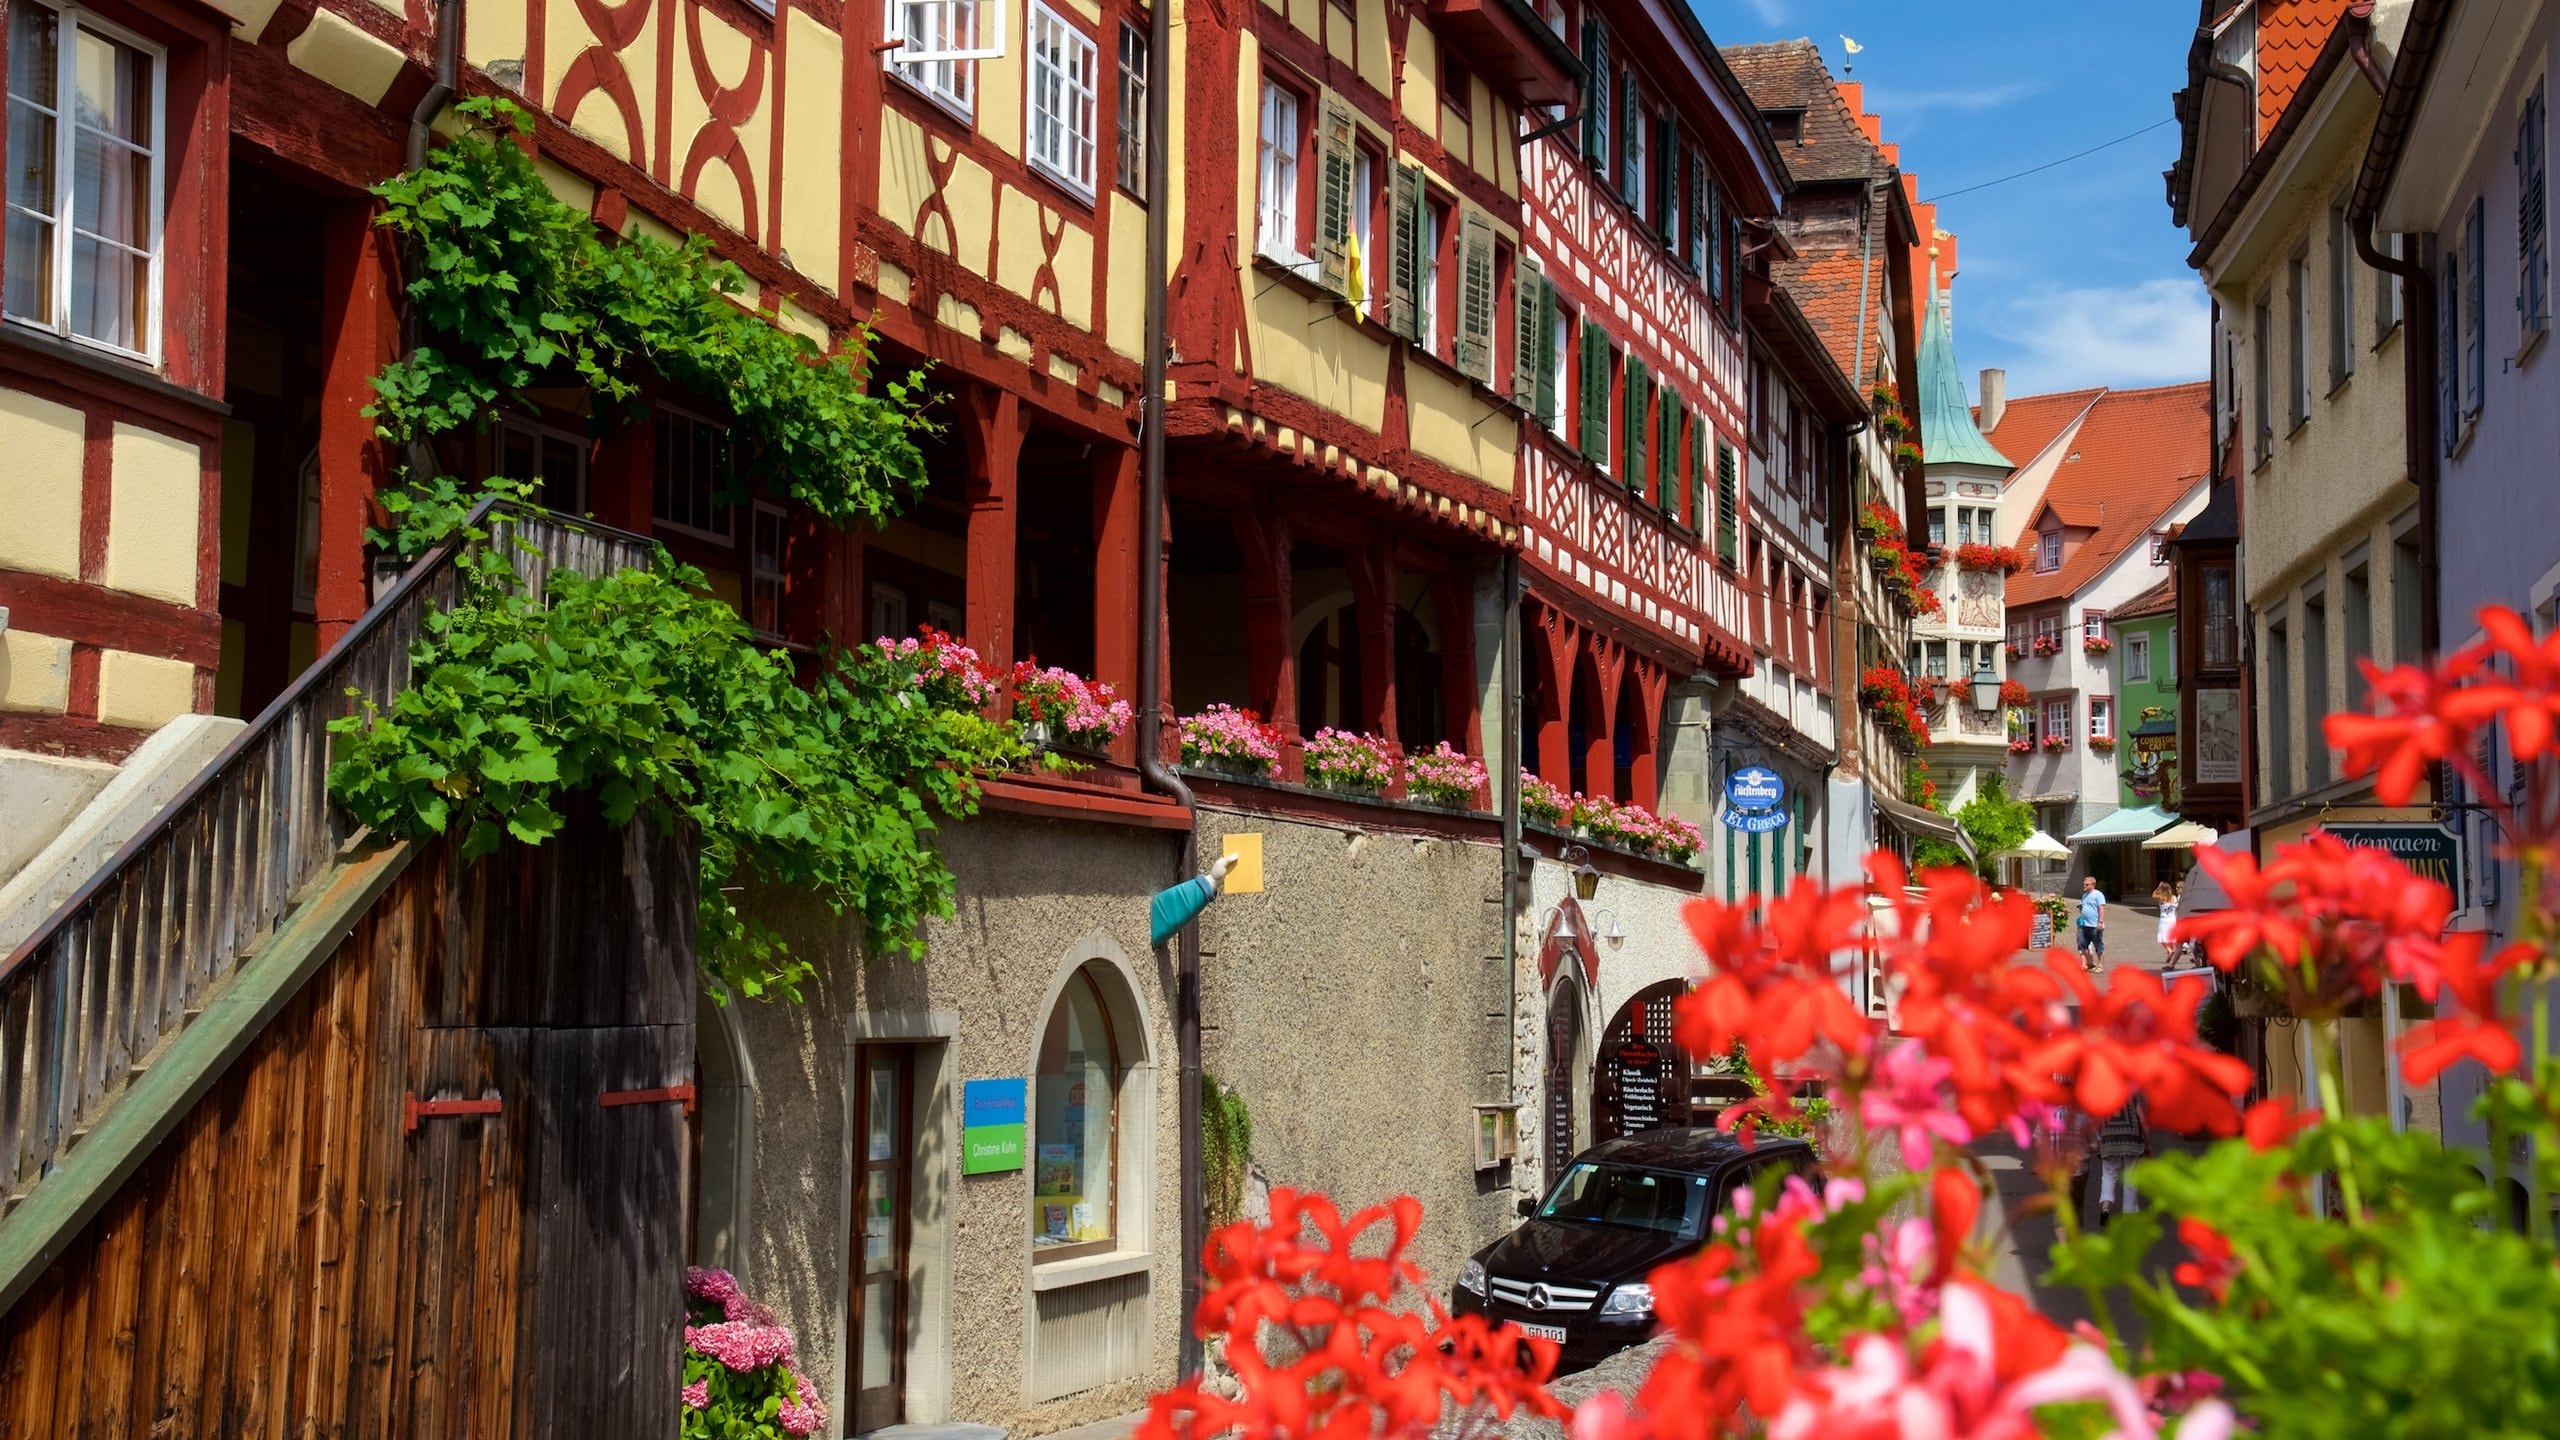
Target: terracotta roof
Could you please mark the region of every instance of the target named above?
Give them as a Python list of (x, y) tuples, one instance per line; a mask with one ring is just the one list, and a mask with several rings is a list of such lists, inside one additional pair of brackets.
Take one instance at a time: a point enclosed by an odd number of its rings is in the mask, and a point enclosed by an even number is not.
[[(1859, 255), (1852, 249), (1774, 263), (1772, 274), (1822, 339), (1839, 371), (1861, 388), (1865, 379), (1855, 374), (1859, 367), (1858, 324), (1861, 289)], [(1870, 371), (1883, 349), (1881, 338), (1889, 321), (1886, 256), (1881, 246), (1869, 261), (1865, 291), (1868, 314), (1863, 357)]]
[(2210, 466), (2209, 381), (2137, 390), (2110, 390), (2100, 394), (2073, 441), (2071, 453), (2055, 468), (2042, 504), (2027, 529), (2050, 510), (2067, 526), (2095, 531), (2071, 547), (2062, 566), (2052, 573), (2027, 572), (2011, 578), (2006, 599), (2011, 609), (2070, 596), (2091, 581), (2129, 547), (2152, 532), (2172, 505), (2206, 478)]
[(1983, 433), (1990, 441), (2020, 469), (2027, 467), (2106, 390), (2103, 386), (2088, 389), (2010, 398), (1996, 427)]
[(2119, 621), (2174, 613), (2176, 609), (2175, 572), (2173, 568), (2162, 581), (2128, 601), (2115, 607), (2109, 613), (2108, 619)]
[(2257, 78), (2258, 137), (2262, 139), (2270, 132), (2292, 98), (2302, 86), (2341, 15), (2347, 10), (2348, 0), (2259, 0), (2257, 20)]
[(1796, 140), (1775, 142), (1792, 177), (1800, 184), (1880, 178), (1891, 171), (1891, 164), (1864, 132), (1838, 92), (1816, 45), (1806, 38), (1771, 43), (1722, 47), (1723, 58), (1760, 111), (1801, 110), (1804, 117)]

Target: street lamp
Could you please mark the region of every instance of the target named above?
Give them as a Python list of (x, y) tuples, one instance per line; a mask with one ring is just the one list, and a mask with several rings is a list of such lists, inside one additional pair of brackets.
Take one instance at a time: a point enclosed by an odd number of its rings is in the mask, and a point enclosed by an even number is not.
[(1970, 679), (1974, 708), (1979, 712), (1987, 714), (1997, 710), (1999, 703), (2001, 680), (1986, 656), (1978, 662), (1978, 667)]

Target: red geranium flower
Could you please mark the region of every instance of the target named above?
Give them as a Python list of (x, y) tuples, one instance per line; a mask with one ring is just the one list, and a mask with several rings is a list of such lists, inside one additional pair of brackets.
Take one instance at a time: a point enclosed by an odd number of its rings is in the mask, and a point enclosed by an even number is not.
[(2205, 1290), (2218, 1302), (2224, 1299), (2231, 1283), (2238, 1273), (2230, 1241), (2206, 1222), (2190, 1217), (2180, 1219), (2178, 1226), (2180, 1238), (2189, 1248), (2195, 1258), (2178, 1264), (2171, 1272), (2177, 1284)]
[(2442, 984), (2468, 1014), (2446, 1014), (2413, 1028), (2402, 1040), (2405, 1075), (2409, 1083), (2423, 1086), (2460, 1059), (2475, 1059), (2493, 1071), (2512, 1071), (2523, 1057), (2512, 1022), (2500, 1014), (2497, 978), (2508, 969), (2535, 959), (2535, 950), (2523, 942), (2512, 943), (2484, 962), (2479, 958), (2487, 937), (2477, 932), (2460, 932), (2448, 937), (2442, 952)]

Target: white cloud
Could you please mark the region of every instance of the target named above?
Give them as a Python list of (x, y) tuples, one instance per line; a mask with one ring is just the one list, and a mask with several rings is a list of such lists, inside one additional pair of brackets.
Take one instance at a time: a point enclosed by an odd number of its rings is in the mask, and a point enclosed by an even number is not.
[(2134, 387), (2203, 379), (2210, 359), (2210, 308), (2204, 290), (2195, 279), (2159, 278), (2119, 287), (2036, 286), (2012, 297), (1961, 284), (1956, 287), (1957, 338), (1962, 349), (1967, 293), (1973, 297), (1970, 320), (1977, 334), (1994, 342), (1974, 350), (2007, 353), (1984, 358), (2006, 358), (2011, 394), (2032, 394), (2097, 385)]
[(2005, 84), (1957, 89), (1906, 91), (1881, 88), (1871, 91), (1865, 105), (1868, 112), (1883, 116), (1889, 122), (1913, 120), (1937, 112), (1972, 113), (2001, 107), (2041, 92), (2045, 87), (2041, 82), (2017, 81)]
[(1763, 25), (1774, 27), (1785, 25), (1791, 9), (1792, 0), (1745, 0)]

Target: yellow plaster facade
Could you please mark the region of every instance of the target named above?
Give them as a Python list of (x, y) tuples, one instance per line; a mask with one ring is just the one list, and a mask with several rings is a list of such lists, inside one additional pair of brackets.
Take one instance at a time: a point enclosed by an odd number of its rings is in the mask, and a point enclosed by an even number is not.
[(781, 188), (784, 198), (778, 238), (783, 253), (800, 272), (830, 290), (835, 280), (842, 194), (840, 157), (843, 144), (843, 41), (797, 7), (783, 10), (786, 45)]
[(154, 729), (193, 709), (195, 669), (184, 662), (108, 648), (99, 657), (99, 718), (102, 724)]
[(111, 497), (104, 580), (108, 586), (191, 607), (197, 600), (197, 566), (202, 504), (203, 454), (195, 443), (119, 422), (114, 426), (111, 444)]
[(9, 459), (0, 469), (0, 506), (9, 518), (0, 527), (0, 567), (75, 580), (79, 575), (81, 483), (84, 423), (81, 412), (17, 390), (0, 389), (0, 453)]
[(0, 635), (0, 711), (63, 714), (68, 707), (72, 645), (68, 639), (33, 634), (13, 628)]

